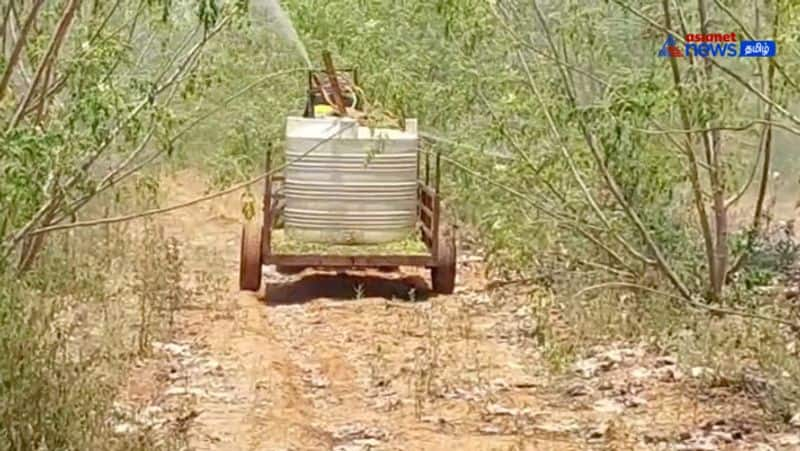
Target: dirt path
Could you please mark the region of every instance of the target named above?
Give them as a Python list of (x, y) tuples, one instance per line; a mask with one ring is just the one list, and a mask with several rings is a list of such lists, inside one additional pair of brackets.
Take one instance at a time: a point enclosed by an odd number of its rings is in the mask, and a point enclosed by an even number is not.
[[(394, 276), (315, 274), (286, 277), (268, 271), (266, 297), (237, 292), (236, 283), (240, 225), (239, 198), (231, 196), (159, 219), (168, 233), (182, 241), (188, 282), (196, 294), (179, 314), (178, 332), (173, 344), (160, 345), (169, 364), (165, 366), (157, 402), (168, 403), (178, 398), (190, 404), (190, 413), (183, 418), (192, 450), (375, 450), (657, 449), (759, 449), (758, 419), (733, 412), (729, 406), (746, 402), (724, 394), (699, 396), (689, 388), (691, 375), (683, 374), (671, 359), (649, 355), (638, 347), (606, 347), (583, 359), (566, 376), (552, 377), (543, 361), (546, 345), (530, 311), (533, 295), (500, 296), (485, 289), (479, 262), (461, 262), (457, 290), (453, 296), (433, 296), (426, 290), (426, 274), (409, 272)], [(189, 171), (169, 181), (169, 202), (180, 202), (204, 193), (198, 177)]]

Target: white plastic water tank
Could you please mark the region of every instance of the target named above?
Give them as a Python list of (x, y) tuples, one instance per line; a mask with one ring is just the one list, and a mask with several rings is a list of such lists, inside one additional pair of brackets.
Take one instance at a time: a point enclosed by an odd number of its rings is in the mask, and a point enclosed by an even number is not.
[(418, 136), (416, 119), (406, 119), (406, 130), (363, 127), (351, 118), (328, 117), (324, 118), (288, 117), (286, 129), (288, 166), (285, 171), (285, 230), (290, 239), (309, 242), (363, 244), (390, 242), (406, 238), (415, 225), (416, 213)]

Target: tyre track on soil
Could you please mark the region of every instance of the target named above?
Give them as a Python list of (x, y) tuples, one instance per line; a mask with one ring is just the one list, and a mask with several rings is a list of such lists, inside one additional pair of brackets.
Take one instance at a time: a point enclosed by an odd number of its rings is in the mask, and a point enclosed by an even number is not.
[[(238, 260), (239, 199), (232, 195), (193, 208), (166, 216), (163, 221), (164, 227), (176, 236), (185, 237), (184, 250), (187, 265), (197, 274), (215, 273), (222, 276), (220, 285), (210, 287), (210, 292), (202, 293), (192, 301), (207, 308), (187, 310), (181, 319), (179, 335), (193, 337), (200, 347), (217, 360), (222, 368), (221, 375), (203, 375), (188, 382), (191, 386), (200, 388), (202, 392), (218, 391), (219, 396), (204, 396), (197, 399), (195, 409), (200, 413), (189, 432), (191, 447), (198, 450), (223, 449), (257, 450), (315, 446), (318, 441), (306, 439), (311, 434), (303, 420), (312, 408), (300, 394), (302, 389), (296, 386), (298, 368), (285, 341), (275, 332), (280, 329), (264, 312), (264, 304), (251, 294), (238, 292), (235, 277)], [(193, 173), (180, 173), (168, 183), (169, 202), (180, 202), (202, 193), (205, 188)], [(295, 436), (304, 439), (295, 443)]]
[[(418, 273), (406, 273), (388, 282), (386, 275), (379, 278), (337, 278), (333, 275), (311, 275), (309, 283), (297, 283), (298, 277), (284, 277), (268, 271), (264, 283), (277, 285), (267, 294), (279, 302), (269, 303), (252, 294), (236, 292), (235, 278), (238, 261), (239, 201), (234, 195), (164, 217), (162, 224), (169, 233), (183, 238), (186, 263), (195, 273), (210, 272), (231, 274), (222, 288), (222, 303), (207, 310), (188, 310), (181, 318), (180, 335), (190, 338), (221, 364), (222, 375), (202, 375), (186, 383), (215, 395), (198, 397), (195, 408), (200, 414), (190, 429), (190, 443), (196, 449), (234, 449), (261, 450), (290, 449), (410, 449), (451, 449), (452, 443), (469, 443), (470, 449), (492, 449), (506, 439), (479, 435), (469, 423), (458, 427), (458, 416), (467, 415), (469, 410), (461, 400), (444, 406), (440, 412), (455, 419), (453, 425), (430, 424), (438, 409), (430, 404), (432, 395), (420, 392), (425, 372), (442, 363), (421, 361), (430, 357), (430, 320), (426, 323), (434, 302), (444, 305), (446, 296), (418, 303), (389, 302), (386, 298), (406, 296), (412, 287), (424, 293), (424, 283)], [(169, 182), (169, 202), (180, 202), (204, 192), (197, 176), (187, 171)], [(346, 300), (313, 297), (326, 293), (335, 298), (354, 298), (356, 285), (366, 283), (364, 299)]]
[[(530, 303), (524, 295), (505, 298), (485, 294), (480, 265), (460, 265), (459, 293), (427, 298), (425, 275), (412, 270), (396, 276), (363, 274), (339, 277), (323, 273), (286, 277), (267, 269), (265, 277), (267, 300), (237, 290), (237, 276), (240, 224), (239, 197), (232, 195), (161, 217), (159, 223), (181, 242), (187, 270), (186, 283), (195, 295), (179, 313), (176, 342), (190, 346), (203, 362), (214, 362), (211, 370), (181, 369), (188, 374), (182, 383), (192, 395), (196, 416), (187, 429), (192, 450), (427, 450), (432, 451), (473, 450), (584, 449), (588, 448), (633, 449), (630, 443), (641, 442), (657, 425), (664, 437), (674, 437), (699, 425), (699, 418), (721, 416), (740, 400), (713, 400), (700, 404), (673, 382), (637, 381), (630, 373), (644, 364), (657, 371), (656, 358), (628, 350), (611, 359), (607, 372), (584, 380), (573, 375), (555, 378), (548, 374), (535, 333)], [(182, 202), (206, 191), (198, 174), (186, 171), (165, 182), (170, 202)], [(650, 402), (630, 409), (611, 401), (609, 397), (628, 397), (632, 386)], [(216, 284), (203, 281), (210, 273), (217, 276)]]

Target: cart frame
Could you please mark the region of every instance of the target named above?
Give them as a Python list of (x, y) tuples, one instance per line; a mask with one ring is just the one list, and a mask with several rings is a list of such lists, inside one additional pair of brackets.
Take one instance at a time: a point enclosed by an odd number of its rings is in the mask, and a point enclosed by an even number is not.
[[(265, 186), (262, 205), (263, 220), (260, 225), (248, 221), (243, 227), (240, 256), (240, 289), (258, 291), (261, 286), (263, 265), (275, 265), (278, 271), (284, 273), (296, 273), (308, 268), (333, 269), (359, 269), (372, 268), (396, 270), (400, 266), (424, 267), (430, 269), (433, 291), (450, 295), (454, 291), (456, 272), (456, 253), (455, 228), (444, 227), (441, 218), (441, 154), (435, 152), (435, 166), (431, 161), (431, 153), (417, 147), (416, 179), (417, 185), (416, 227), (427, 249), (427, 254), (406, 255), (394, 254), (366, 255), (298, 254), (273, 253), (272, 244), (273, 227), (277, 224), (282, 211), (274, 197), (274, 183), (285, 181), (284, 175), (272, 174), (272, 146), (267, 149), (265, 163)], [(338, 73), (350, 73), (357, 86), (358, 74), (357, 69), (351, 68), (336, 71), (328, 55), (323, 55), (326, 60), (326, 71), (308, 70), (308, 95), (304, 117), (314, 117), (314, 81), (317, 74), (326, 73), (332, 82), (337, 97), (341, 99), (341, 93), (335, 81)]]
[(266, 151), (265, 172), (266, 176), (262, 207), (264, 219), (260, 225), (245, 224), (243, 232), (240, 267), (240, 289), (257, 291), (261, 284), (261, 270), (263, 265), (274, 265), (282, 273), (296, 273), (308, 268), (327, 269), (359, 269), (376, 268), (393, 270), (401, 266), (422, 267), (430, 269), (433, 291), (445, 294), (453, 293), (455, 284), (456, 262), (455, 229), (448, 227), (446, 231), (441, 219), (442, 205), (440, 193), (441, 179), (441, 157), (437, 152), (433, 164), (430, 152), (417, 150), (417, 191), (416, 226), (428, 251), (426, 254), (405, 255), (397, 254), (350, 255), (274, 253), (272, 247), (273, 226), (281, 213), (275, 198), (273, 184), (285, 181), (284, 175), (272, 174), (272, 148)]

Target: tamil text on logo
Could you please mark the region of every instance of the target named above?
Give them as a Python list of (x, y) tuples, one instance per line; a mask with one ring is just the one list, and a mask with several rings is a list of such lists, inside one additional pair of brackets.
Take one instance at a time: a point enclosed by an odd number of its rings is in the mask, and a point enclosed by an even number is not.
[(658, 57), (667, 57), (671, 58), (682, 57), (698, 57), (702, 58), (713, 57), (775, 57), (777, 49), (775, 41), (767, 40), (750, 40), (738, 41), (736, 33), (710, 33), (706, 34), (690, 33), (685, 36), (684, 43), (682, 49), (674, 35), (668, 35), (666, 39), (658, 53)]

